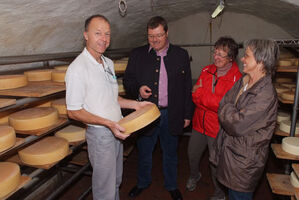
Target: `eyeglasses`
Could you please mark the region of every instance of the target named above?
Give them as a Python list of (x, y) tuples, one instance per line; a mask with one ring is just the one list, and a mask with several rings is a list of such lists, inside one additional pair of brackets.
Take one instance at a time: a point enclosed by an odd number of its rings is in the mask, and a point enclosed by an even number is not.
[(211, 53), (215, 56), (217, 56), (223, 58), (228, 58), (228, 55), (222, 55), (215, 50), (212, 50)]
[(154, 35), (148, 35), (148, 38), (152, 40), (152, 39), (157, 38), (159, 39), (163, 37), (166, 33), (164, 33), (166, 32)]

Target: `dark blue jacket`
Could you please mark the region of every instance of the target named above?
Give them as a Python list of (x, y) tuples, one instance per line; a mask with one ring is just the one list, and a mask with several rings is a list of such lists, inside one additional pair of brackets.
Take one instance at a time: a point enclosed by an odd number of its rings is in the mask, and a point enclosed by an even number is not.
[[(170, 132), (174, 135), (179, 135), (183, 133), (184, 119), (192, 120), (193, 106), (191, 93), (192, 87), (191, 72), (188, 52), (180, 47), (170, 44), (167, 54), (164, 58), (164, 61), (167, 73), (168, 79), (168, 120)], [(158, 106), (158, 94), (160, 63), (161, 57), (157, 56), (154, 49), (149, 50), (149, 45), (145, 45), (137, 48), (132, 51), (130, 56), (124, 77), (124, 84), (126, 91), (130, 98), (137, 99), (139, 94), (139, 88), (143, 85), (147, 85), (152, 91), (152, 95), (146, 100), (154, 103)]]

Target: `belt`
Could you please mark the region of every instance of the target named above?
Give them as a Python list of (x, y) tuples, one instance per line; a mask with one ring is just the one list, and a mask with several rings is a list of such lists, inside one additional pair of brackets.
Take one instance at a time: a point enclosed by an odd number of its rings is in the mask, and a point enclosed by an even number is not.
[(169, 107), (158, 106), (159, 110), (163, 110), (168, 108)]

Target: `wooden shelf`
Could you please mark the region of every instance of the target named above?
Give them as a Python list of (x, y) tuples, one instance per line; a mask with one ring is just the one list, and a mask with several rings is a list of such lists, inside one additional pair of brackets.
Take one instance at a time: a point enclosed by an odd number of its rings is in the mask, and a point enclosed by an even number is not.
[[(277, 127), (274, 133), (275, 135), (287, 137), (290, 136), (290, 133), (285, 132), (280, 130), (279, 127)], [(295, 137), (299, 137), (299, 134), (295, 134)]]
[(17, 136), (16, 141), (16, 142), (14, 146), (2, 152), (0, 152), (0, 155), (2, 155), (14, 148), (15, 148), (24, 143), (25, 139), (26, 138), (18, 138)]
[(297, 176), (299, 177), (299, 164), (297, 164), (293, 163), (292, 166), (293, 169)]
[(16, 99), (10, 99), (4, 98), (0, 98), (0, 108), (1, 108), (12, 105), (16, 104)]
[(298, 67), (296, 66), (286, 66), (282, 67), (278, 66), (276, 71), (279, 72), (297, 72)]
[(288, 104), (294, 104), (294, 101), (286, 100), (279, 96), (278, 95), (278, 100), (283, 103)]
[(290, 179), (289, 175), (279, 174), (267, 173), (266, 175), (270, 186), (273, 193), (281, 195), (286, 195), (291, 196), (295, 195), (295, 188), (291, 185), (290, 180)]
[(276, 157), (282, 159), (297, 160), (299, 160), (299, 156), (294, 155), (286, 152), (282, 150), (281, 144), (271, 144), (271, 147)]
[(4, 200), (8, 198), (20, 189), (31, 180), (31, 178), (27, 176), (21, 176), (21, 179), (19, 185), (15, 190), (8, 194), (4, 197), (0, 198), (0, 200)]

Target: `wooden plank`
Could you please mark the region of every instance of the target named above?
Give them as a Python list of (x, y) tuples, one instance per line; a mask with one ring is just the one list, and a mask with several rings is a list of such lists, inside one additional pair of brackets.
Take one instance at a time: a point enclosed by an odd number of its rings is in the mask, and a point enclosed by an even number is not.
[[(275, 135), (284, 136), (285, 137), (290, 136), (290, 133), (289, 133), (282, 131), (277, 127), (274, 133)], [(299, 137), (299, 134), (295, 134), (295, 137)]]
[(278, 100), (283, 103), (288, 104), (294, 104), (294, 101), (286, 100), (279, 96), (278, 95)]
[(59, 126), (64, 124), (64, 123), (68, 122), (68, 119), (64, 118), (59, 118), (58, 122), (55, 124), (51, 126), (44, 128), (35, 130), (23, 131), (16, 130), (16, 133), (20, 134), (33, 135), (39, 136), (40, 135), (44, 134), (53, 129)]
[(64, 91), (65, 91), (65, 85), (60, 83), (59, 84), (54, 82), (49, 81), (45, 81), (43, 82), (29, 82), (28, 85), (23, 87), (19, 88), (4, 90), (0, 90), (0, 95), (10, 96), (27, 97), (41, 97), (59, 92)]
[(295, 199), (298, 200), (299, 200), (299, 188), (295, 188)]
[(276, 144), (272, 143), (271, 146), (272, 149), (276, 157), (282, 159), (297, 160), (299, 160), (299, 156), (294, 155), (286, 152), (283, 150), (282, 149), (281, 144)]
[(277, 67), (277, 70), (275, 71), (280, 72), (297, 72), (297, 68), (299, 67), (295, 66), (285, 66), (283, 67)]
[(20, 182), (16, 189), (7, 195), (1, 198), (0, 199), (0, 200), (4, 200), (8, 198), (20, 189), (31, 180), (31, 178), (27, 176), (21, 176)]
[(2, 152), (0, 152), (0, 155), (2, 155), (14, 148), (24, 143), (25, 139), (26, 138), (18, 138), (17, 136), (16, 141), (16, 142), (14, 146)]
[(299, 177), (299, 164), (294, 163), (293, 162), (292, 167), (297, 176)]
[(87, 151), (82, 151), (80, 152), (76, 155), (74, 156), (70, 162), (71, 163), (76, 165), (83, 166), (89, 162), (88, 155)]
[(290, 196), (295, 195), (295, 190), (293, 186), (292, 186), (290, 182), (290, 178), (289, 175), (282, 174), (278, 174), (268, 173), (266, 175), (270, 186), (273, 193), (281, 195), (286, 195)]
[(16, 104), (16, 99), (1, 98), (0, 99), (0, 108), (1, 108), (12, 105)]

